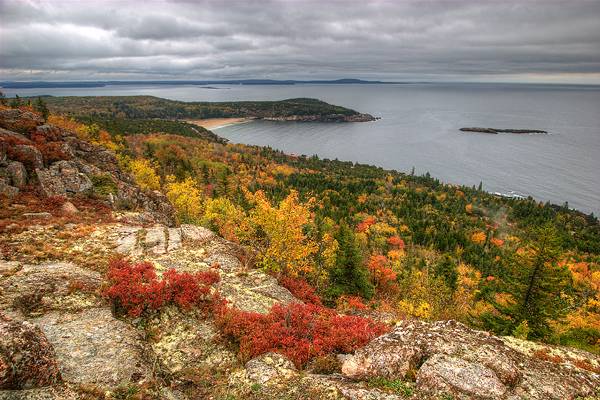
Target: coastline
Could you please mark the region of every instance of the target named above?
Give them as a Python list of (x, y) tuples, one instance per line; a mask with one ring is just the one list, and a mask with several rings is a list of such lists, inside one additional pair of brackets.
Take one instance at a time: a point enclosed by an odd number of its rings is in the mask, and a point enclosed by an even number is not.
[(206, 118), (208, 119), (189, 120), (185, 120), (185, 122), (202, 127), (209, 130), (213, 130), (237, 124), (246, 123), (255, 119), (253, 118)]

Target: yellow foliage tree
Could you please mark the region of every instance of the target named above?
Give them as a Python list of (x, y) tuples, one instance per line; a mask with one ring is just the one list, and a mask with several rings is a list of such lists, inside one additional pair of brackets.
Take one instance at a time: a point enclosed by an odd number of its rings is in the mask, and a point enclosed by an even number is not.
[(265, 269), (294, 276), (300, 273), (311, 273), (314, 267), (312, 256), (317, 252), (318, 246), (314, 241), (305, 235), (304, 229), (311, 221), (310, 208), (314, 199), (303, 205), (299, 200), (297, 191), (293, 191), (274, 208), (261, 190), (255, 193), (246, 192), (247, 199), (255, 205), (250, 214), (250, 222), (257, 233), (254, 245), (258, 248), (260, 256), (259, 264)]
[(135, 180), (142, 190), (160, 190), (160, 179), (156, 173), (154, 168), (150, 162), (146, 159), (140, 159), (142, 158), (133, 160), (129, 164), (129, 169)]
[(240, 242), (249, 237), (250, 233), (250, 229), (245, 212), (235, 205), (228, 198), (207, 198), (204, 204), (204, 213), (202, 217), (202, 224), (218, 230), (219, 234), (228, 240), (236, 242)]
[(177, 182), (173, 176), (168, 176), (167, 178), (166, 193), (169, 200), (172, 203), (176, 210), (178, 219), (181, 222), (192, 223), (197, 223), (200, 219), (202, 211), (202, 196), (193, 179), (187, 178), (181, 182)]

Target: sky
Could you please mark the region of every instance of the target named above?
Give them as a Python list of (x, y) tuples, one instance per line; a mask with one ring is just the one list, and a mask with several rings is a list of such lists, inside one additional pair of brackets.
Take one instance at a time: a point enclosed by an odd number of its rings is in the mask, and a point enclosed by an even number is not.
[(60, 1), (0, 0), (0, 80), (107, 80), (323, 79), (354, 78), (393, 81), (459, 81), (600, 83), (600, 0), (540, 1), (447, 0), (443, 1), (290, 1), (153, 1), (104, 1), (100, 0)]

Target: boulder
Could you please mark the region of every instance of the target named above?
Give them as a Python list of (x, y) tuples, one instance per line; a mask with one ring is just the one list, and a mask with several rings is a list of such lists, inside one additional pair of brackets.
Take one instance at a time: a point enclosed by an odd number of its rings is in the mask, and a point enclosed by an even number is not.
[(151, 377), (151, 369), (144, 357), (143, 341), (139, 333), (130, 325), (113, 317), (109, 308), (91, 308), (78, 313), (71, 313), (67, 314), (58, 312), (48, 314), (34, 321), (42, 330), (56, 351), (56, 358), (59, 364), (62, 377), (65, 382), (76, 384), (89, 384), (107, 388), (113, 388), (124, 383), (137, 384)]
[(278, 353), (265, 353), (251, 360), (246, 363), (246, 375), (250, 380), (259, 384), (264, 384), (279, 379), (286, 379), (299, 373), (291, 360)]
[(461, 358), (449, 356), (441, 354), (437, 354), (429, 358), (421, 367), (417, 379), (417, 388), (422, 394), (429, 393), (434, 396), (441, 393), (445, 393), (469, 398), (486, 399), (497, 399), (502, 398), (508, 389), (500, 380), (494, 371), (480, 364), (467, 361)]
[(27, 172), (23, 164), (17, 161), (10, 161), (7, 166), (6, 169), (11, 181), (12, 186), (16, 187), (21, 188), (27, 183)]
[(97, 292), (102, 282), (102, 277), (99, 273), (78, 267), (73, 264), (64, 262), (59, 263), (55, 262), (35, 265), (23, 265), (16, 273), (9, 269), (5, 272), (0, 269), (0, 309), (19, 308), (24, 312), (38, 312), (46, 310), (79, 310), (91, 307), (97, 307), (104, 303)]
[(27, 389), (52, 385), (60, 381), (60, 375), (53, 347), (39, 328), (28, 322), (16, 321), (0, 314), (0, 389)]
[(74, 214), (79, 213), (79, 211), (74, 204), (69, 201), (64, 202), (61, 207), (61, 212), (64, 214)]
[(2, 109), (0, 112), (0, 127), (16, 132), (23, 133), (27, 133), (34, 129), (38, 126), (44, 124), (44, 120), (39, 115), (32, 112), (15, 109)]
[(213, 322), (209, 320), (197, 310), (187, 311), (182, 311), (172, 306), (164, 308), (158, 318), (149, 321), (147, 329), (158, 333), (150, 345), (160, 364), (168, 370), (169, 374), (181, 380), (188, 378), (190, 374), (205, 370), (216, 370), (225, 371), (238, 363), (236, 354), (219, 341), (219, 334)]
[(48, 212), (35, 212), (31, 213), (23, 213), (22, 216), (29, 219), (47, 219), (52, 218), (52, 214)]
[(36, 127), (32, 133), (32, 135), (35, 135), (44, 137), (46, 141), (50, 142), (55, 141), (60, 141), (67, 137), (71, 137), (75, 136), (74, 133), (68, 131), (59, 127), (52, 125), (48, 124), (44, 124)]
[[(431, 398), (448, 392), (459, 398), (497, 399), (525, 397), (531, 400), (576, 398), (594, 395), (596, 388), (600, 386), (600, 375), (577, 367), (573, 364), (555, 364), (526, 354), (506, 345), (503, 340), (488, 333), (471, 329), (455, 321), (438, 321), (433, 323), (406, 320), (399, 323), (393, 331), (374, 340), (344, 360), (341, 372), (348, 378), (366, 380), (379, 377), (390, 379), (416, 379), (418, 389)], [(598, 362), (593, 354), (588, 354), (588, 359)]]
[(43, 157), (41, 153), (35, 146), (31, 145), (20, 144), (9, 147), (8, 152), (7, 152), (10, 159), (14, 160), (19, 161), (24, 164), (27, 169), (32, 170), (42, 168), (44, 167), (44, 162)]
[(46, 196), (55, 196), (80, 193), (88, 191), (92, 189), (93, 185), (90, 179), (85, 174), (81, 173), (73, 162), (62, 160), (54, 163), (47, 169), (37, 169), (36, 171), (41, 188)]
[(129, 176), (121, 176), (121, 179), (116, 182), (118, 190), (116, 197), (115, 205), (119, 208), (137, 209), (144, 210), (144, 214), (143, 218), (148, 223), (158, 223), (170, 226), (175, 226), (175, 210), (164, 194), (157, 191), (145, 192), (132, 183), (127, 183), (130, 178)]
[(182, 224), (180, 228), (181, 230), (181, 235), (183, 240), (186, 241), (198, 242), (199, 244), (204, 243), (216, 238), (217, 236), (215, 233), (208, 229), (200, 226), (186, 224)]
[(0, 143), (4, 143), (5, 145), (28, 144), (32, 144), (32, 141), (22, 134), (14, 132), (1, 128), (0, 129)]
[(13, 198), (14, 197), (19, 193), (19, 189), (10, 185), (9, 185), (3, 181), (0, 180), (0, 195), (5, 196), (9, 198)]

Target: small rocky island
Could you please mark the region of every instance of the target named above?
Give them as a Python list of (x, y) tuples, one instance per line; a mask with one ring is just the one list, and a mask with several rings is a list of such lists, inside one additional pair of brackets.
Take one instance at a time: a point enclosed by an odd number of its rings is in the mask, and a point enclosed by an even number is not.
[(493, 134), (504, 133), (524, 134), (535, 133), (547, 134), (548, 132), (543, 130), (521, 129), (497, 129), (493, 128), (471, 127), (467, 127), (463, 128), (460, 128), (460, 131), (467, 132), (476, 132)]

